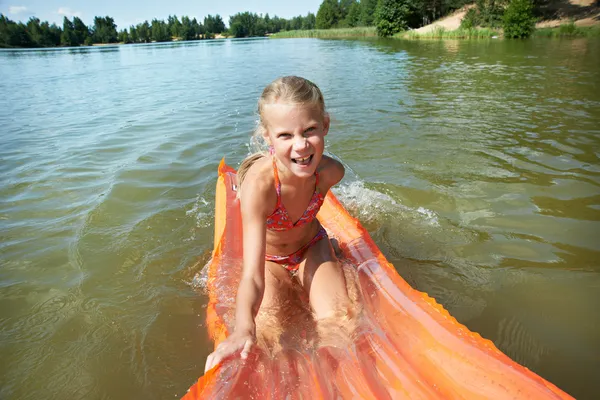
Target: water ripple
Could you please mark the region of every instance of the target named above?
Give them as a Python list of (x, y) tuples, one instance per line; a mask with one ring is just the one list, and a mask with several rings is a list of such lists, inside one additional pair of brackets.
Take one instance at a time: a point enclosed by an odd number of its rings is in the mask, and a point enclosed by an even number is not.
[[(591, 40), (557, 41), (401, 41), (292, 39), (288, 40), (223, 40), (206, 42), (0, 52), (1, 81), (0, 118), (4, 131), (0, 138), (0, 303), (4, 315), (0, 318), (1, 398), (166, 398), (182, 394), (197, 377), (210, 346), (202, 325), (204, 300), (188, 283), (208, 258), (212, 248), (216, 167), (223, 156), (235, 167), (247, 155), (249, 137), (256, 123), (256, 101), (265, 84), (278, 76), (298, 73), (320, 84), (333, 122), (326, 147), (347, 165), (347, 178), (335, 192), (365, 226), (408, 282), (436, 297), (462, 321), (495, 341), (502, 350), (578, 397), (600, 390), (591, 372), (598, 363), (585, 354), (597, 354), (600, 320), (588, 304), (598, 304), (600, 212), (600, 147), (599, 42)], [(570, 365), (577, 377), (565, 376), (562, 366)]]

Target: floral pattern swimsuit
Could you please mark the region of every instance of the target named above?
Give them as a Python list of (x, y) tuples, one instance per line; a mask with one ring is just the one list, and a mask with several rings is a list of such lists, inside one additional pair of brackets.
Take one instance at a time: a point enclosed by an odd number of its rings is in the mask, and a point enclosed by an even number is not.
[[(267, 229), (274, 231), (285, 231), (312, 222), (315, 218), (324, 201), (324, 196), (318, 191), (318, 185), (319, 175), (315, 170), (315, 190), (307, 208), (299, 220), (294, 223), (290, 217), (282, 202), (281, 195), (281, 184), (278, 174), (275, 157), (273, 157), (273, 167), (275, 183), (275, 187), (277, 195), (277, 204), (275, 209), (271, 215), (267, 218)], [(307, 243), (293, 253), (286, 256), (266, 255), (265, 259), (281, 265), (289, 271), (292, 276), (296, 275), (298, 271), (299, 265), (308, 249), (328, 235), (322, 225), (316, 235)]]

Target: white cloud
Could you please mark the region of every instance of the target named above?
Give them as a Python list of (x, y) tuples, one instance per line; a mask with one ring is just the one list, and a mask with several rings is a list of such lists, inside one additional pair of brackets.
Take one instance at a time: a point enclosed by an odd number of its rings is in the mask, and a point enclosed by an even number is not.
[(24, 13), (27, 11), (27, 7), (23, 6), (9, 6), (9, 13), (15, 15)]
[(65, 16), (69, 18), (76, 17), (80, 18), (82, 17), (82, 13), (78, 11), (74, 11), (67, 7), (60, 7), (57, 12), (57, 14)]

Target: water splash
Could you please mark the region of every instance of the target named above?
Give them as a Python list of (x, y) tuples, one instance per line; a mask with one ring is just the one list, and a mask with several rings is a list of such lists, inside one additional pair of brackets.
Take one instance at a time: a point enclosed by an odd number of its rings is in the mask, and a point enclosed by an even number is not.
[(363, 181), (357, 180), (340, 186), (332, 190), (335, 194), (344, 205), (353, 215), (357, 217), (364, 223), (376, 222), (393, 216), (397, 216), (404, 220), (408, 219), (419, 225), (425, 225), (435, 227), (440, 226), (437, 214), (433, 211), (422, 207), (412, 208), (399, 203), (389, 195), (367, 187)]
[(206, 262), (200, 271), (195, 274), (192, 280), (189, 284), (195, 289), (200, 289), (203, 293), (207, 293), (208, 271), (209, 267), (212, 262), (213, 258), (211, 256)]
[(214, 217), (213, 212), (213, 207), (205, 198), (200, 195), (197, 195), (192, 208), (186, 211), (186, 216), (191, 217), (195, 219), (195, 227), (190, 230), (191, 236), (183, 240), (187, 241), (191, 241), (196, 239), (196, 233), (197, 229), (203, 229), (210, 228)]
[(186, 216), (194, 216), (196, 221), (196, 226), (199, 228), (205, 228), (210, 226), (212, 220), (206, 218), (210, 213), (211, 208), (209, 202), (203, 197), (197, 195), (196, 199), (191, 209), (186, 211)]

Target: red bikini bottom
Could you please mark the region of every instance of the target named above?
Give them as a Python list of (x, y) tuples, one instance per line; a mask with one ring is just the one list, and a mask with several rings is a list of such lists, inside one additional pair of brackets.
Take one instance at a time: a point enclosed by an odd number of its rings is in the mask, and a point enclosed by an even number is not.
[(289, 255), (285, 256), (269, 255), (265, 255), (266, 261), (271, 261), (281, 265), (293, 276), (297, 274), (299, 267), (299, 265), (303, 258), (307, 250), (322, 239), (327, 237), (327, 233), (325, 229), (321, 226), (319, 230), (315, 236), (307, 243), (299, 249), (293, 253)]

